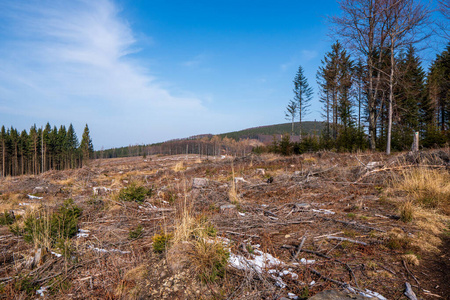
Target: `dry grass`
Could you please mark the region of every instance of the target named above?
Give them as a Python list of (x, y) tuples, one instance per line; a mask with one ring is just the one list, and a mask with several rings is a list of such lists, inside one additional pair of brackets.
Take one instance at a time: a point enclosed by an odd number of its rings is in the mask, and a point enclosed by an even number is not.
[(184, 170), (187, 168), (184, 166), (184, 162), (180, 161), (181, 162), (177, 162), (173, 168), (173, 169), (175, 172), (179, 172)]
[(199, 238), (191, 243), (191, 250), (187, 253), (189, 258), (190, 264), (194, 271), (203, 282), (215, 282), (219, 277), (223, 277), (225, 274), (225, 270), (228, 262), (229, 252), (224, 247), (222, 242), (216, 239), (212, 240), (206, 238)]
[(137, 267), (130, 270), (126, 272), (124, 276), (124, 280), (129, 281), (137, 281), (145, 279), (148, 273), (147, 266), (144, 264), (142, 264)]
[(414, 199), (415, 203), (421, 206), (429, 208), (439, 208), (449, 213), (450, 203), (450, 174), (444, 170), (436, 170), (423, 168), (417, 169), (407, 170), (402, 173), (401, 179), (394, 182), (394, 186), (399, 189), (405, 191)]
[(228, 195), (230, 202), (235, 203), (239, 203), (240, 201), (239, 195), (238, 195), (236, 186), (235, 177), (234, 167), (232, 164), (232, 177), (230, 191), (229, 189)]
[(400, 213), (400, 218), (403, 222), (407, 223), (412, 221), (414, 217), (414, 207), (412, 202), (411, 201), (407, 201), (401, 205), (399, 209)]
[(412, 265), (417, 266), (420, 264), (418, 257), (414, 254), (404, 254), (406, 255), (402, 255), (402, 258), (408, 263)]

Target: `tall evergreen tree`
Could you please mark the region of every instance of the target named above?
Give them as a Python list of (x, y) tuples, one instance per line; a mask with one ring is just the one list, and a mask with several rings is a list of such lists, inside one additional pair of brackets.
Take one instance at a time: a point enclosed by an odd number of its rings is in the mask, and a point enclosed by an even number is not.
[(82, 139), (80, 145), (81, 151), (83, 156), (83, 160), (85, 159), (87, 160), (91, 158), (92, 158), (94, 149), (93, 148), (92, 139), (91, 141), (89, 129), (87, 124), (86, 124), (82, 137)]
[(398, 60), (398, 83), (394, 91), (395, 92), (396, 106), (394, 106), (392, 144), (392, 148), (399, 150), (409, 149), (413, 141), (414, 132), (424, 129), (420, 114), (419, 108), (424, 105), (425, 93), (425, 73), (421, 67), (419, 57), (417, 56), (413, 47), (409, 46), (406, 53), (402, 54)]
[(79, 144), (78, 139), (72, 124), (70, 124), (67, 131), (67, 135), (68, 151), (70, 163), (70, 167), (73, 168), (77, 165), (77, 159), (78, 155), (77, 155)]
[(300, 65), (293, 82), (294, 86), (293, 93), (294, 91), (294, 99), (298, 104), (299, 128), (300, 139), (302, 135), (301, 123), (303, 118), (308, 111), (310, 105), (309, 103), (312, 98), (312, 94), (313, 92), (311, 87), (310, 87), (304, 74), (303, 68)]

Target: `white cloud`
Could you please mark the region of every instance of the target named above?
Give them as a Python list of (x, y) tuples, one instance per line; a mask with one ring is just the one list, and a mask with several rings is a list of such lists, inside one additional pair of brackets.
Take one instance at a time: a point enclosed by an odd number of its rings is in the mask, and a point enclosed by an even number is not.
[(309, 61), (313, 59), (318, 56), (318, 52), (314, 50), (302, 50), (301, 55), (302, 60)]
[(0, 28), (4, 33), (0, 35), (0, 112), (9, 114), (13, 111), (18, 114), (29, 117), (33, 123), (33, 118), (58, 118), (76, 122), (95, 122), (101, 120), (119, 125), (124, 120), (133, 121), (144, 125), (150, 118), (163, 120), (175, 116), (204, 114), (206, 110), (199, 98), (186, 93), (182, 95), (175, 95), (170, 90), (170, 86), (162, 86), (156, 77), (134, 57), (136, 40), (128, 23), (120, 17), (120, 11), (114, 3), (107, 0), (54, 1), (45, 0), (24, 2), (7, 1), (0, 4)]

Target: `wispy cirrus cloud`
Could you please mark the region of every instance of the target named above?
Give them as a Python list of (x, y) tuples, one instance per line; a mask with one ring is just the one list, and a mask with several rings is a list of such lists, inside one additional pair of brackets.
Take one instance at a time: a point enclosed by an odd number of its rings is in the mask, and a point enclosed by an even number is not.
[(0, 50), (0, 113), (22, 115), (28, 117), (32, 123), (36, 118), (61, 119), (82, 123), (108, 122), (117, 127), (124, 120), (132, 122), (141, 122), (150, 126), (176, 116), (196, 115), (204, 113), (206, 109), (199, 98), (191, 95), (175, 95), (170, 90), (170, 86), (162, 85), (159, 81), (133, 54), (137, 52), (136, 40), (130, 25), (120, 17), (120, 10), (115, 3), (107, 0), (87, 1), (89, 0), (59, 1), (42, 0), (44, 1), (5, 1), (0, 4)]
[(318, 56), (318, 52), (314, 50), (308, 50), (304, 49), (292, 56), (290, 60), (284, 63), (280, 64), (280, 70), (284, 72), (285, 71), (289, 69), (294, 67), (298, 67), (299, 62), (300, 63), (305, 63), (309, 62), (314, 59)]

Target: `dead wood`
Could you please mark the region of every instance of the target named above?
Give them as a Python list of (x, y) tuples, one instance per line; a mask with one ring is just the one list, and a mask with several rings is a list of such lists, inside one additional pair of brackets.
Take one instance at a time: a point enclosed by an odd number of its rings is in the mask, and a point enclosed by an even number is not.
[(416, 282), (420, 287), (420, 284), (416, 277), (414, 276), (407, 266), (407, 262), (406, 264), (405, 260), (402, 260), (404, 268), (405, 268), (408, 273)]
[(298, 247), (292, 259), (292, 260), (296, 260), (298, 256), (302, 249), (303, 245), (306, 240), (307, 236), (307, 231), (302, 238), (301, 242)]
[(354, 227), (360, 229), (373, 230), (385, 233), (386, 231), (382, 229), (377, 228), (361, 224), (354, 222), (348, 222), (334, 219), (326, 217), (320, 216), (319, 217), (321, 218), (328, 221), (331, 221)]
[(362, 245), (367, 246), (367, 243), (351, 239), (347, 238), (331, 236), (327, 236), (327, 239), (332, 239), (342, 241), (347, 241), (353, 243)]
[(260, 238), (258, 235), (253, 235), (249, 234), (241, 233), (230, 231), (225, 231), (226, 233), (234, 235), (247, 236), (249, 237)]
[(413, 300), (417, 300), (417, 298), (413, 290), (412, 289), (411, 285), (407, 282), (405, 282), (405, 289), (404, 294), (408, 299)]

